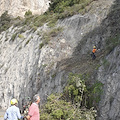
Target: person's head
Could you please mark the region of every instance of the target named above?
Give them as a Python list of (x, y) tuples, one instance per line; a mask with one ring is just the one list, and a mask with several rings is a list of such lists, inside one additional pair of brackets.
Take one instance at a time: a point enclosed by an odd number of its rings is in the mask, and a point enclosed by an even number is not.
[(18, 103), (17, 99), (14, 98), (10, 101), (11, 105), (16, 105)]
[(97, 46), (93, 46), (94, 50), (96, 47)]
[(38, 94), (36, 94), (35, 96), (34, 94), (33, 101), (38, 104), (40, 102), (40, 98)]

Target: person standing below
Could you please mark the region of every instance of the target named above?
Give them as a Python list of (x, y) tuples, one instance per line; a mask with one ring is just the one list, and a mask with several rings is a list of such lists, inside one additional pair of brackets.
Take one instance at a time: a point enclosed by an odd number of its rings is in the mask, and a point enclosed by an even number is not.
[(21, 116), (19, 108), (16, 106), (18, 102), (15, 98), (13, 99), (12, 99), (10, 103), (11, 103), (11, 107), (9, 107), (6, 111), (4, 116), (4, 120), (16, 120), (24, 118), (25, 117)]
[(39, 120), (40, 118), (39, 109), (38, 105), (40, 101), (40, 98), (38, 94), (37, 94), (33, 97), (33, 101), (34, 101), (30, 107), (28, 113), (27, 117), (26, 115), (27, 120)]
[(95, 60), (96, 58), (96, 54), (95, 56), (96, 50), (96, 46), (93, 46), (92, 55), (92, 60)]

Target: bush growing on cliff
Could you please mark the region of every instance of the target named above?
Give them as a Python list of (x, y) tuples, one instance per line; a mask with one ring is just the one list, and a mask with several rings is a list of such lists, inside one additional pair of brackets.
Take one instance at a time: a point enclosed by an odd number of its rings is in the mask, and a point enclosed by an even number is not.
[(44, 44), (48, 44), (48, 43), (52, 37), (54, 37), (58, 35), (63, 29), (62, 27), (58, 27), (53, 29), (51, 29), (48, 33), (48, 31), (44, 33), (43, 34), (43, 38), (42, 36), (43, 42)]
[[(55, 13), (62, 13), (69, 7), (71, 7), (77, 4), (81, 5), (80, 6), (79, 5), (80, 9), (84, 9), (85, 7), (86, 6), (90, 4), (88, 3), (90, 3), (94, 0), (51, 0), (49, 11), (53, 11)], [(76, 12), (78, 12), (77, 10)]]
[(0, 18), (0, 32), (7, 30), (7, 29), (13, 25), (16, 26), (25, 26), (25, 30), (27, 29), (31, 29), (31, 27), (34, 31), (38, 28), (36, 27), (39, 27), (45, 24), (46, 22), (48, 26), (49, 27), (53, 27), (55, 26), (58, 19), (60, 19), (80, 13), (86, 11), (85, 7), (89, 5), (92, 1), (95, 1), (93, 0), (65, 0), (67, 1), (61, 0), (51, 0), (50, 6), (48, 11), (46, 12), (42, 15), (32, 15), (32, 13), (29, 9), (25, 14), (25, 18), (23, 19), (19, 17), (15, 18), (13, 18), (9, 16), (7, 10), (5, 13), (4, 12)]
[(84, 10), (85, 12), (85, 7), (89, 5), (92, 1), (95, 1), (93, 0), (65, 0), (67, 1), (61, 0), (51, 0), (50, 7), (48, 11), (41, 15), (32, 15), (32, 13), (29, 9), (25, 14), (25, 19), (22, 20), (17, 22), (16, 25), (21, 25), (19, 26), (27, 25), (25, 26), (29, 29), (30, 28), (36, 28), (41, 26), (46, 23), (47, 23), (48, 27), (53, 27), (55, 26), (58, 19), (60, 19), (77, 14), (82, 12), (82, 14)]
[[(88, 87), (86, 85), (86, 76), (78, 75), (74, 74), (70, 74), (68, 82), (68, 84), (65, 88), (63, 93), (59, 95), (57, 94), (53, 94), (49, 96), (48, 95), (47, 102), (43, 107), (42, 105), (41, 114), (41, 120), (95, 120), (96, 114), (96, 110), (92, 109), (95, 104), (92, 103), (99, 102), (95, 99), (99, 100), (101, 99), (96, 99), (100, 97), (102, 87), (101, 83), (97, 82), (94, 84)], [(91, 102), (88, 102), (89, 101)]]
[[(75, 14), (82, 13), (86, 11), (85, 7), (89, 5), (93, 0), (65, 0), (67, 1), (61, 0), (51, 0), (51, 3), (48, 11), (42, 15), (38, 16), (35, 16), (31, 18), (29, 16), (29, 20), (27, 17), (25, 21), (27, 21), (28, 25), (29, 24), (34, 24), (34, 26), (39, 27), (43, 25), (45, 23), (49, 23), (47, 24), (49, 27), (53, 27), (55, 26), (58, 19), (61, 19), (66, 17), (71, 16)], [(34, 21), (32, 22), (30, 23), (30, 21)]]
[(7, 30), (11, 25), (10, 20), (11, 22), (11, 19), (9, 15), (8, 16), (8, 11), (6, 11), (1, 15), (0, 20), (0, 32)]
[(17, 35), (17, 33), (16, 33), (12, 35), (11, 40), (12, 41), (14, 41)]
[(43, 120), (95, 120), (96, 114), (96, 110), (92, 109), (94, 108), (89, 109), (83, 108), (85, 109), (80, 109), (74, 106), (71, 102), (67, 102), (61, 98), (62, 96), (57, 95), (53, 95), (53, 94), (49, 96), (47, 100), (48, 100), (47, 104), (45, 104), (44, 108), (43, 106), (40, 112), (40, 116), (41, 114), (40, 119)]
[(24, 17), (28, 17), (32, 15), (32, 13), (29, 9), (27, 12), (26, 10)]
[(77, 104), (77, 106), (79, 102), (79, 106), (86, 106), (87, 108), (96, 107), (99, 101), (100, 101), (100, 97), (102, 93), (102, 88), (103, 84), (100, 82), (96, 80), (94, 84), (93, 83), (88, 85), (87, 84), (87, 76), (84, 76), (80, 74), (81, 75), (77, 74), (70, 74), (69, 78), (69, 82), (67, 86), (65, 87), (64, 92), (64, 96), (66, 96), (66, 98), (68, 101), (72, 101), (73, 104)]
[(69, 6), (73, 6), (75, 4), (79, 4), (81, 0), (65, 0), (67, 1), (61, 0), (51, 0), (51, 2), (49, 10), (53, 10), (52, 11), (60, 13), (64, 11), (65, 7)]
[(7, 10), (5, 13), (4, 12), (0, 18), (0, 32), (4, 31), (8, 29), (13, 25), (16, 27), (19, 26), (24, 26), (24, 30), (27, 31), (25, 30), (32, 29), (34, 31), (36, 31), (38, 27), (40, 27), (46, 23), (47, 23), (48, 28), (49, 27), (55, 27), (57, 20), (60, 19), (70, 16), (75, 15), (73, 14), (84, 13), (86, 11), (85, 7), (89, 5), (92, 1), (95, 1), (93, 0), (65, 0), (67, 1), (61, 0), (51, 0), (50, 7), (48, 11), (41, 15), (32, 15), (32, 13), (29, 9), (25, 14), (25, 18), (23, 19), (19, 17), (15, 18), (13, 18), (9, 16)]

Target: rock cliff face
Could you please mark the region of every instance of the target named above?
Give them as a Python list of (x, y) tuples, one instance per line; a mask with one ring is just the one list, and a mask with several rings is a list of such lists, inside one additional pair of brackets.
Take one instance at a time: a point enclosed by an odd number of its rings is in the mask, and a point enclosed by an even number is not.
[[(88, 12), (84, 15), (75, 15), (71, 17), (67, 18), (63, 20), (59, 20), (57, 25), (65, 28), (62, 32), (55, 37), (51, 38), (53, 39), (49, 41), (49, 44), (45, 45), (40, 49), (40, 45), (42, 42), (42, 36), (38, 34), (40, 32), (49, 31), (46, 25), (43, 26), (37, 29), (35, 32), (30, 30), (20, 33), (20, 28), (16, 27), (12, 27), (6, 31), (0, 34), (0, 84), (0, 106), (5, 109), (9, 106), (11, 97), (16, 97), (19, 101), (21, 107), (22, 102), (25, 97), (32, 97), (35, 93), (39, 93), (41, 98), (41, 102), (45, 101), (48, 95), (52, 94), (50, 93), (62, 92), (65, 85), (67, 81), (68, 76), (70, 72), (77, 73), (86, 73), (88, 72), (92, 74), (91, 79), (100, 81), (104, 84), (103, 89), (103, 93), (99, 107), (99, 114), (97, 120), (120, 120), (120, 106), (119, 108), (120, 100), (120, 86), (119, 82), (120, 74), (120, 60), (119, 62), (120, 54), (120, 48), (119, 44), (106, 55), (105, 52), (107, 46), (105, 40), (112, 36), (113, 37), (117, 37), (120, 30), (118, 26), (120, 26), (120, 19), (119, 10), (120, 0), (99, 0), (93, 2), (90, 7)], [(90, 56), (91, 50), (95, 43), (99, 50), (97, 54), (97, 58), (93, 63)], [(12, 36), (17, 33), (17, 35), (13, 41)], [(102, 62), (105, 60), (106, 62)]]
[(29, 10), (34, 14), (41, 14), (43, 13), (48, 9), (49, 5), (49, 0), (1, 0), (0, 3), (0, 15), (6, 11), (8, 11), (9, 14), (14, 16), (15, 17), (19, 16), (24, 17), (25, 12)]

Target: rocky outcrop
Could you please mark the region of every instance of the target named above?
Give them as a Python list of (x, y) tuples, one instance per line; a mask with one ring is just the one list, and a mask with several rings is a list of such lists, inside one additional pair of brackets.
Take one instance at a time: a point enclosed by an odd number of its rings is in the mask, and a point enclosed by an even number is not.
[[(70, 72), (77, 73), (85, 73), (87, 72), (92, 73), (91, 79), (95, 80), (99, 80), (104, 84), (103, 89), (103, 93), (101, 97), (101, 101), (99, 105), (99, 112), (97, 120), (119, 120), (120, 117), (119, 112), (120, 111), (119, 104), (120, 103), (119, 96), (120, 91), (119, 78), (120, 70), (119, 66), (120, 50), (120, 46), (114, 46), (109, 53), (105, 54), (104, 53), (106, 49), (106, 39), (112, 36), (114, 37), (117, 36), (120, 31), (119, 26), (120, 26), (119, 19), (120, 17), (118, 13), (120, 4), (119, 0), (97, 0), (99, 1), (94, 1), (88, 9), (88, 13), (84, 15), (75, 15), (66, 19), (58, 21), (58, 27), (64, 27), (63, 31), (55, 37), (54, 37), (48, 42), (50, 43), (45, 45), (41, 48), (40, 46), (42, 42), (42, 35), (38, 34), (49, 30), (46, 25), (39, 28), (35, 31), (29, 30), (21, 33), (20, 30), (21, 28), (16, 27), (12, 27), (6, 31), (0, 34), (0, 84), (0, 106), (5, 109), (9, 106), (10, 99), (15, 96), (19, 101), (21, 107), (24, 98), (28, 97), (32, 97), (35, 93), (39, 93), (41, 98), (41, 102), (45, 101), (48, 95), (52, 94), (50, 93), (62, 92), (64, 87), (65, 86)], [(91, 50), (94, 44), (99, 50), (97, 55), (97, 59), (93, 62), (90, 57)], [(17, 34), (14, 40), (12, 38), (17, 32)], [(106, 62), (103, 63), (104, 59)], [(97, 65), (99, 67), (96, 69)]]
[(48, 9), (49, 5), (49, 0), (1, 0), (0, 3), (0, 15), (6, 11), (8, 11), (8, 15), (9, 14), (15, 17), (19, 16), (24, 17), (25, 12), (29, 10), (34, 14), (41, 14), (43, 13)]

